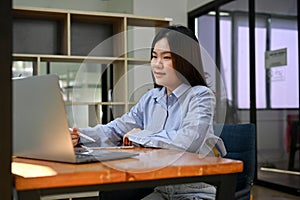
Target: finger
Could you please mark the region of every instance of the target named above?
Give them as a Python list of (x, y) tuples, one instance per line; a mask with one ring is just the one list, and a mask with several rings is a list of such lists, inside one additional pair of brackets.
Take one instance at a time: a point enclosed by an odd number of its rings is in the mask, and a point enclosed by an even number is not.
[(132, 143), (126, 136), (124, 139), (123, 145), (124, 143), (124, 146), (131, 146), (132, 144)]
[(78, 143), (80, 137), (78, 132), (74, 132), (72, 131), (70, 135), (71, 135), (71, 138), (73, 146), (76, 146)]
[(78, 139), (73, 138), (75, 139), (73, 139), (72, 137), (72, 142), (73, 146), (76, 146), (78, 143)]
[(128, 140), (127, 135), (129, 134), (125, 134), (123, 137), (123, 143), (124, 145), (127, 141), (125, 140)]
[(77, 135), (71, 134), (72, 141), (73, 140), (78, 140), (79, 138), (79, 136)]
[(72, 140), (73, 147), (74, 146), (76, 146), (78, 144), (78, 140)]
[(128, 141), (129, 141), (127, 137), (124, 137), (123, 141), (123, 145), (127, 146)]
[(75, 131), (70, 131), (71, 137), (78, 137), (79, 138), (80, 137), (80, 133), (78, 131), (74, 132)]
[(78, 130), (77, 128), (69, 128), (69, 132), (71, 133), (75, 133), (79, 131)]

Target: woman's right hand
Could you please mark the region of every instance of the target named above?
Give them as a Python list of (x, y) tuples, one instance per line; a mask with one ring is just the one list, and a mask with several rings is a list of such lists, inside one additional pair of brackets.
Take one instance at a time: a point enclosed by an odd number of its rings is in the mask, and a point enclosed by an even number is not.
[(135, 128), (125, 134), (123, 138), (123, 145), (126, 146), (131, 146), (132, 144), (132, 143), (129, 139), (129, 137), (128, 139), (129, 135), (133, 134), (142, 130), (139, 128)]
[(70, 132), (73, 146), (76, 146), (78, 144), (80, 136), (79, 133), (80, 132), (76, 129), (78, 128), (70, 128), (69, 131)]

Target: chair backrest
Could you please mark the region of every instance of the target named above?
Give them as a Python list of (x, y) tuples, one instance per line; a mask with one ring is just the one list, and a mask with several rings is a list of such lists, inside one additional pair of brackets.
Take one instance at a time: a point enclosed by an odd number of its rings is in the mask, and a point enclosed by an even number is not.
[(250, 191), (254, 177), (255, 173), (256, 159), (255, 160), (256, 144), (256, 139), (255, 124), (225, 124), (223, 125), (215, 125), (214, 127), (215, 131), (221, 132), (220, 138), (221, 137), (225, 145), (227, 152), (227, 154), (223, 157), (227, 158), (239, 160), (243, 161), (244, 165), (243, 172), (238, 175), (237, 182), (236, 192), (243, 190), (247, 188), (249, 191), (247, 195), (250, 195)]

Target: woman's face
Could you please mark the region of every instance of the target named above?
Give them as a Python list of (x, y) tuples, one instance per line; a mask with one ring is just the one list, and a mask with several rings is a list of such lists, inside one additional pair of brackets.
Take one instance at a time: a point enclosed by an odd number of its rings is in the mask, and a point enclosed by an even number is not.
[(155, 78), (155, 82), (159, 85), (167, 87), (168, 94), (169, 93), (170, 93), (179, 86), (182, 82), (178, 77), (176, 71), (173, 67), (172, 57), (169, 44), (167, 39), (165, 38), (160, 39), (155, 45), (153, 50), (151, 62), (151, 66), (152, 72)]

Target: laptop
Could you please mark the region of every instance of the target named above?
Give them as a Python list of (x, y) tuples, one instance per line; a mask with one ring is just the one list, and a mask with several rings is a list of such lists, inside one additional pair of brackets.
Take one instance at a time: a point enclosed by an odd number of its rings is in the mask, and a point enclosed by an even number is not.
[(69, 126), (64, 103), (59, 85), (59, 76), (52, 74), (50, 75), (35, 76), (23, 78), (13, 79), (13, 155), (19, 157), (47, 160), (71, 163), (80, 163), (111, 160), (128, 158), (138, 155), (132, 152), (100, 150), (89, 152), (76, 151), (74, 149), (69, 131)]

